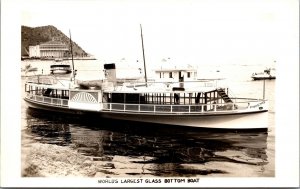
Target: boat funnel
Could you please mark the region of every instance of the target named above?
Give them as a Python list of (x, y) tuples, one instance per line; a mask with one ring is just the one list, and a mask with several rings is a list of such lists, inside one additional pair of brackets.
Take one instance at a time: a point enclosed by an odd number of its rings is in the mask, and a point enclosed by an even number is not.
[(105, 79), (106, 77), (107, 81), (112, 82), (115, 87), (117, 85), (116, 72), (115, 65), (114, 63), (110, 63), (108, 64), (104, 64)]

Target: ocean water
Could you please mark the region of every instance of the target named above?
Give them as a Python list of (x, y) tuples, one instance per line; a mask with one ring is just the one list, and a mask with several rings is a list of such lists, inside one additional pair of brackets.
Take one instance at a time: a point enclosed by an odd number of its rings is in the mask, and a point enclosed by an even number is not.
[[(267, 80), (265, 84), (265, 96), (269, 101), (269, 127), (267, 132), (233, 131), (222, 132), (217, 130), (209, 131), (197, 128), (193, 128), (133, 123), (121, 121), (105, 120), (67, 115), (56, 114), (29, 108), (23, 99), (21, 105), (22, 133), (22, 154), (22, 177), (65, 177), (72, 176), (106, 178), (129, 177), (137, 178), (144, 177), (275, 177), (275, 84), (276, 80)], [(200, 66), (198, 75), (203, 76), (215, 74), (224, 77), (234, 94), (239, 97), (262, 98), (263, 81), (252, 81), (250, 76), (254, 72), (264, 71), (265, 65), (214, 65), (212, 66)], [(77, 77), (81, 79), (101, 79), (103, 75), (103, 64), (98, 61), (78, 61), (74, 62), (77, 70)], [(48, 73), (51, 62), (43, 61), (22, 61), (22, 67), (28, 64), (38, 68), (38, 73)], [(138, 67), (131, 73), (124, 65), (119, 73), (122, 77), (128, 75), (139, 75)], [(22, 92), (26, 78), (22, 77)]]

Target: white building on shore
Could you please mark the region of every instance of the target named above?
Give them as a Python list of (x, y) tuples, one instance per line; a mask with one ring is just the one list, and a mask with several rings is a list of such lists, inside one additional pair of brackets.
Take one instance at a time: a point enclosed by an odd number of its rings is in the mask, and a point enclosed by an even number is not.
[(29, 57), (32, 58), (60, 58), (67, 57), (69, 53), (69, 49), (67, 45), (62, 43), (58, 41), (51, 41), (43, 43), (35, 46), (29, 46)]
[(35, 45), (37, 46), (29, 46), (29, 57), (32, 58), (41, 57), (40, 54), (40, 50), (39, 45)]

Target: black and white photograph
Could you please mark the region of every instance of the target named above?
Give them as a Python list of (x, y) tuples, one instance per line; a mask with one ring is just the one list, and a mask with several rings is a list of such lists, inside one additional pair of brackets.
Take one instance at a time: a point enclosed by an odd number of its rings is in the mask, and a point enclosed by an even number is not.
[(164, 0), (160, 1), (138, 0), (25, 0), (3, 0), (1, 6), (1, 186), (8, 187), (211, 187), (299, 187), (299, 1), (295, 0), (223, 0)]

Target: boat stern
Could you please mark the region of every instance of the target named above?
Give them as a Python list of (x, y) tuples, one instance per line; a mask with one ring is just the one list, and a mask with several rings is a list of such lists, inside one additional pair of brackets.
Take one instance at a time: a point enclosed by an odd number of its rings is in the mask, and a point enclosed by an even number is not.
[(257, 112), (264, 111), (268, 111), (269, 107), (268, 100), (260, 100), (253, 102), (249, 102), (248, 107), (249, 110), (252, 111), (256, 111), (254, 112), (259, 111)]

